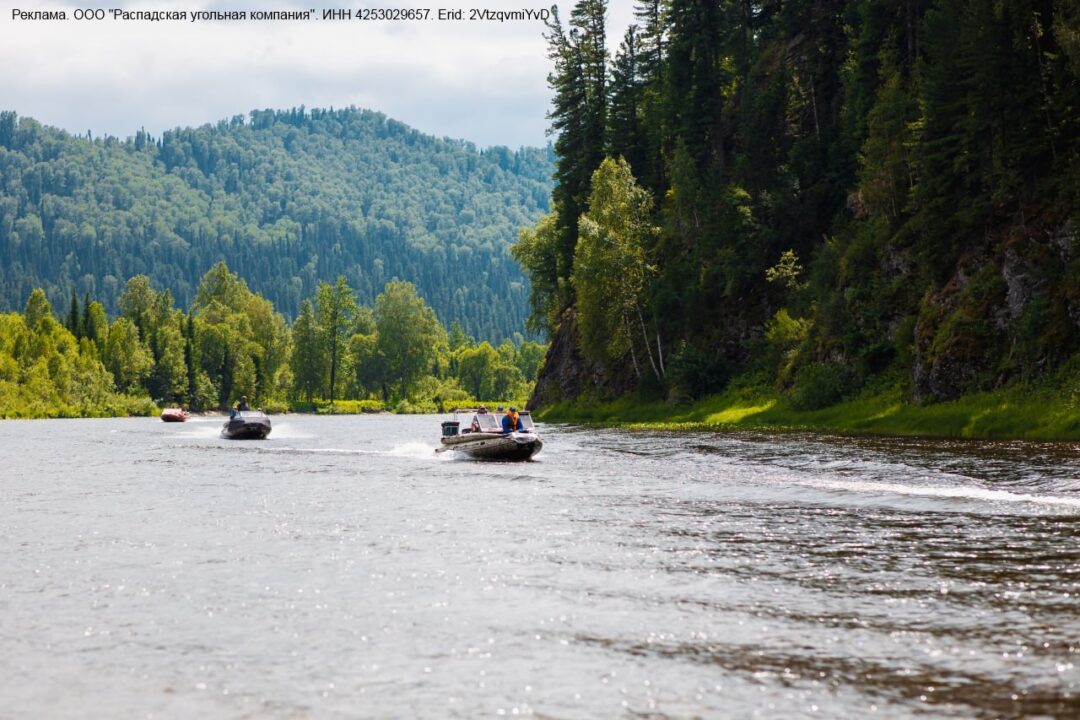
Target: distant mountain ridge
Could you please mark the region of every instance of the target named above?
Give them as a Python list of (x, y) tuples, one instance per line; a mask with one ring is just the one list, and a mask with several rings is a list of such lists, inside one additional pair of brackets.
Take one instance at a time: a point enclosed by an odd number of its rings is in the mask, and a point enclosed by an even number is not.
[(389, 279), (411, 280), (446, 325), (456, 320), (475, 337), (500, 340), (523, 332), (528, 311), (528, 283), (507, 250), (521, 228), (534, 222), (548, 207), (553, 166), (550, 149), (495, 147), (479, 151), (472, 143), (431, 137), (377, 112), (355, 108), (307, 111), (302, 107), (284, 111), (260, 110), (211, 125), (167, 131), (156, 139), (141, 131), (128, 140), (80, 138), (9, 112), (0, 113), (0, 311), (21, 309), (33, 287), (43, 287), (56, 307), (64, 307), (72, 291), (101, 299), (111, 311), (128, 277), (145, 273), (159, 289), (171, 289), (180, 307), (188, 307), (203, 273), (220, 259), (285, 314), (294, 318), (302, 299), (313, 295), (318, 284), (344, 274), (362, 302), (371, 303)]

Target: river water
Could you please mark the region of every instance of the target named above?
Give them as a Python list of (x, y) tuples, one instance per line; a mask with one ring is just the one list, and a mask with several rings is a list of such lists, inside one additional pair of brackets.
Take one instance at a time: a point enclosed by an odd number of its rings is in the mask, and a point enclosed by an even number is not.
[(532, 463), (486, 464), (435, 455), (440, 418), (417, 416), (277, 417), (267, 441), (218, 440), (219, 418), (196, 418), (182, 425), (143, 419), (0, 422), (0, 718), (460, 718), (531, 716), (547, 718), (952, 717), (1080, 717), (1080, 476), (1076, 445), (938, 442), (755, 434), (675, 434), (541, 426), (547, 445)]

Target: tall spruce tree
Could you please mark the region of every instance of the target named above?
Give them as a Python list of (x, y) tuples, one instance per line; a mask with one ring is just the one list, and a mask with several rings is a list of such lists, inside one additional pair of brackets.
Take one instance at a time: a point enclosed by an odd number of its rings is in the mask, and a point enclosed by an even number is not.
[(626, 29), (622, 42), (613, 62), (610, 83), (608, 153), (610, 157), (624, 157), (634, 172), (640, 172), (645, 168), (647, 153), (646, 139), (639, 114), (642, 103), (643, 84), (640, 75), (640, 43), (636, 24)]
[(290, 361), (293, 377), (293, 390), (310, 404), (316, 394), (322, 391), (326, 370), (326, 359), (320, 329), (310, 300), (305, 299), (301, 304), (300, 313), (292, 327), (292, 350)]
[(572, 302), (572, 289), (569, 283), (578, 231), (578, 218), (587, 208), (590, 177), (604, 157), (607, 116), (607, 60), (605, 22), (606, 0), (580, 0), (572, 10), (568, 29), (564, 31), (557, 11), (553, 11), (548, 22), (549, 57), (555, 66), (547, 80), (554, 93), (552, 109), (549, 114), (551, 129), (557, 136), (554, 146), (558, 158), (554, 175), (557, 184), (552, 193), (553, 206), (557, 214), (558, 246), (554, 266), (556, 276), (544, 282), (558, 289), (560, 305)]
[(80, 313), (77, 294), (73, 286), (71, 293), (71, 297), (69, 311), (65, 322), (65, 326), (77, 339), (81, 339), (83, 336)]

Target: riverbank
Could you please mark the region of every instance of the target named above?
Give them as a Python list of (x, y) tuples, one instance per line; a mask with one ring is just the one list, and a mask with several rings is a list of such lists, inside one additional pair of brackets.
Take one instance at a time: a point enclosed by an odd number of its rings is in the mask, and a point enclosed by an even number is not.
[[(28, 394), (10, 399), (0, 397), (0, 419), (59, 419), (158, 416), (166, 406), (159, 407), (148, 397), (115, 395), (93, 404), (85, 403), (78, 406), (41, 398), (31, 398)], [(333, 403), (317, 399), (310, 403), (299, 402), (295, 403), (273, 400), (258, 404), (261, 410), (273, 415), (296, 413), (324, 415), (393, 414), (397, 415), (430, 414), (448, 412), (455, 407), (514, 405), (524, 408), (526, 400), (478, 402), (471, 400), (442, 401), (402, 401), (392, 405), (376, 400), (338, 400)], [(228, 414), (221, 411), (197, 411), (196, 415)]]
[(626, 398), (606, 403), (573, 402), (556, 404), (536, 413), (539, 420), (550, 422), (568, 422), (662, 430), (783, 430), (881, 435), (943, 437), (981, 439), (1080, 440), (1080, 399), (1070, 392), (1048, 387), (1017, 386), (1002, 390), (971, 395), (954, 401), (919, 406), (907, 401), (900, 386), (864, 395), (820, 410), (795, 411), (781, 394), (757, 388), (744, 388), (709, 397), (689, 405), (672, 405), (662, 402), (641, 402)]

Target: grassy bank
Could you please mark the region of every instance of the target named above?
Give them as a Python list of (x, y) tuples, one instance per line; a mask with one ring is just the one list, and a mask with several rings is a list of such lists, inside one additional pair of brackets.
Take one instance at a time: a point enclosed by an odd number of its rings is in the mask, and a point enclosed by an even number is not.
[(1063, 393), (1049, 387), (1018, 387), (967, 396), (955, 401), (919, 406), (906, 402), (899, 387), (864, 395), (820, 410), (796, 411), (781, 395), (760, 389), (740, 389), (704, 399), (691, 405), (675, 406), (660, 402), (648, 403), (627, 399), (597, 404), (580, 401), (554, 405), (537, 414), (541, 420), (552, 422), (570, 422), (669, 430), (720, 430), (724, 429), (787, 430), (906, 436), (922, 436), (994, 439), (1080, 440), (1080, 402), (1070, 393)]

